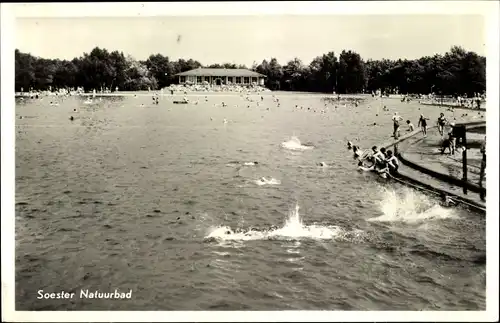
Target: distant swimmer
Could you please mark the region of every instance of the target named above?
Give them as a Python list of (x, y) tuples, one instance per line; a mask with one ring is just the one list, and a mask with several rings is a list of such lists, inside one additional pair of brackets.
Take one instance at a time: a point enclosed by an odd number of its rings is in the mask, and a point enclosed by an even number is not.
[(256, 161), (254, 162), (246, 162), (242, 164), (245, 166), (254, 166), (258, 165), (258, 162)]
[(348, 150), (351, 150), (353, 147), (352, 143), (353, 142), (349, 141), (348, 140), (347, 145)]
[(328, 167), (328, 165), (324, 162), (319, 162), (318, 165), (320, 167)]
[(228, 123), (227, 119), (224, 118), (223, 121), (224, 124), (227, 124)]
[(73, 121), (74, 119), (74, 117), (72, 116), (70, 116), (70, 120)]

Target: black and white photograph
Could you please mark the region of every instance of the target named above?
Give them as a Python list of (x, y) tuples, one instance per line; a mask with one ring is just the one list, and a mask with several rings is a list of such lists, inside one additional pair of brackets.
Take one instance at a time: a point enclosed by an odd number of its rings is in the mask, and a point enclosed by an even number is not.
[(317, 321), (498, 320), (498, 15), (499, 5), (496, 1), (326, 2), (74, 3), (2, 4), (2, 112), (2, 320), (28, 322), (55, 321)]

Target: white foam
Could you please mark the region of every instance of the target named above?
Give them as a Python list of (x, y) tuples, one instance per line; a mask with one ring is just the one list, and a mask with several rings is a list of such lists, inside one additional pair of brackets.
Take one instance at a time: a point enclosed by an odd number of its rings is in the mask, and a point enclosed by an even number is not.
[(314, 148), (311, 146), (306, 146), (302, 145), (300, 140), (297, 137), (293, 136), (292, 135), (291, 139), (285, 142), (281, 143), (281, 146), (286, 149), (293, 150), (309, 150)]
[(380, 209), (384, 215), (369, 219), (368, 221), (389, 222), (398, 222), (415, 223), (423, 221), (445, 219), (455, 219), (459, 217), (452, 208), (447, 208), (443, 207), (429, 199), (428, 197), (414, 190), (403, 188), (399, 195), (394, 189), (384, 189), (382, 194), (383, 198), (380, 202)]
[(260, 186), (267, 185), (280, 185), (281, 183), (282, 182), (276, 179), (271, 177), (272, 178), (270, 178), (263, 177), (259, 179), (254, 181), (255, 183), (256, 184)]
[(283, 227), (275, 229), (265, 230), (257, 230), (253, 229), (245, 230), (233, 230), (227, 226), (221, 226), (209, 229), (208, 235), (204, 239), (213, 239), (219, 241), (239, 241), (262, 240), (295, 240), (304, 239), (327, 240), (346, 240), (361, 237), (363, 232), (359, 230), (347, 231), (337, 226), (309, 225), (304, 225), (299, 214), (299, 207), (297, 203), (294, 210), (291, 211)]

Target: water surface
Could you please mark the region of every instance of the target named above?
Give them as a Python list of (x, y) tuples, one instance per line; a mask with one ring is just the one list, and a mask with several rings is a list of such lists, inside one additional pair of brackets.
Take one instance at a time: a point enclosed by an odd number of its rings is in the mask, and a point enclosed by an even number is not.
[[(271, 95), (251, 96), (253, 103), (238, 95), (190, 96), (197, 104), (175, 105), (170, 97), (161, 98), (159, 105), (153, 105), (150, 96), (109, 97), (86, 104), (84, 98), (67, 98), (35, 100), (18, 101), (16, 108), (16, 310), (453, 310), (485, 310), (485, 218), (466, 210), (442, 208), (433, 198), (395, 184), (387, 184), (368, 173), (358, 173), (350, 152), (345, 149), (346, 139), (358, 143), (364, 148), (390, 140), (392, 114), (396, 111), (416, 124), (421, 113), (435, 120), (442, 110), (392, 99), (376, 100), (368, 98), (358, 106), (330, 103), (326, 109), (320, 95), (278, 94), (279, 108)], [(36, 300), (39, 289), (49, 292), (69, 291), (79, 294), (80, 289), (133, 291), (132, 300), (100, 300), (75, 298), (71, 300)]]

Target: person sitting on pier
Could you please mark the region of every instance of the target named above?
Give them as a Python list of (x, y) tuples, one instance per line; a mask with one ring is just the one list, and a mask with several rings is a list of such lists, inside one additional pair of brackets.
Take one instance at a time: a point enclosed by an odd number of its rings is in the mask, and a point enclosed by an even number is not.
[(354, 155), (354, 159), (359, 160), (360, 160), (361, 156), (363, 155), (363, 151), (357, 146), (353, 146), (352, 150), (353, 150)]
[(396, 156), (395, 156), (391, 150), (387, 150), (387, 158), (384, 163), (385, 163), (385, 167), (383, 169), (379, 170), (380, 173), (384, 173), (384, 172), (388, 173), (392, 175), (397, 173), (399, 168), (399, 161)]
[(373, 146), (372, 149), (373, 152), (371, 157), (370, 158), (370, 159), (372, 162), (376, 169), (381, 169), (385, 167), (385, 163), (386, 157), (385, 152), (385, 148), (381, 148), (379, 151), (377, 146)]

